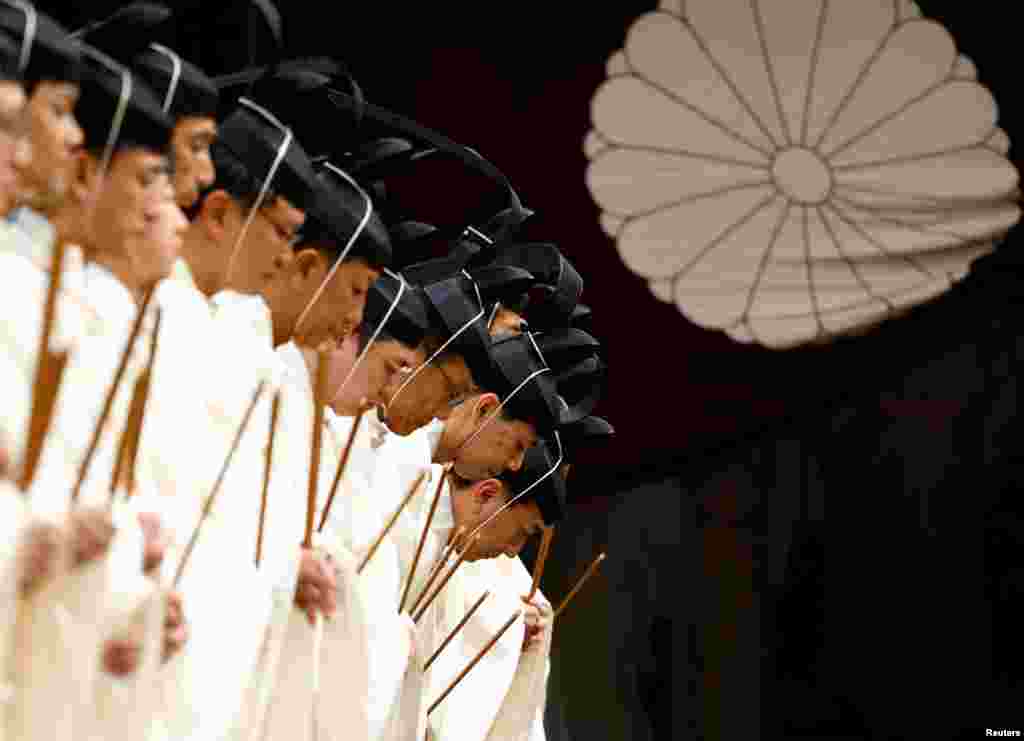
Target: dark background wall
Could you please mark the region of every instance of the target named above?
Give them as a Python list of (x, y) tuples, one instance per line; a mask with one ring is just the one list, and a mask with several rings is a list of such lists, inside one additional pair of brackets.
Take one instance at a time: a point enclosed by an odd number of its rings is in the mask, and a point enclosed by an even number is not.
[[(978, 266), (965, 284), (929, 307), (862, 337), (813, 350), (774, 353), (743, 347), (691, 325), (622, 266), (584, 186), (582, 140), (589, 127), (589, 100), (631, 22), (656, 3), (325, 3), (321, 0), (282, 1), (290, 48), (297, 54), (333, 54), (349, 64), (371, 100), (415, 118), (484, 153), (508, 174), (526, 203), (540, 214), (530, 234), (559, 243), (588, 281), (584, 298), (595, 310), (595, 333), (604, 341), (612, 372), (601, 411), (620, 431), (615, 444), (591, 455), (573, 473), (572, 490), (580, 503), (572, 527), (561, 528), (545, 578), (545, 591), (557, 599), (599, 549), (610, 550), (602, 573), (560, 621), (555, 640), (549, 723), (551, 739), (809, 738), (896, 739), (983, 737), (982, 727), (1020, 727), (1021, 655), (1014, 639), (1022, 618), (1021, 424), (1018, 413), (1022, 276), (1016, 236)], [(1017, 4), (984, 0), (969, 3), (920, 0), (923, 11), (948, 27), (1001, 104), (1001, 122), (1012, 138), (1021, 138)], [(213, 72), (234, 71), (247, 57), (237, 0), (203, 6), (180, 35), (178, 48)], [(119, 2), (52, 6), (73, 26)]]

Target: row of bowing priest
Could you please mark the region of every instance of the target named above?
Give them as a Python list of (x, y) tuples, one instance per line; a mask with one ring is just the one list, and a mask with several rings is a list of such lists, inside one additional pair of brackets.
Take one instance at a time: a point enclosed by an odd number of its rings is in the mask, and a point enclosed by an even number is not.
[[(323, 59), (284, 59), (213, 78), (160, 40), (173, 15), (163, 6), (136, 5), (72, 31), (24, 1), (0, 0), (0, 365), (3, 411), (0, 421), (0, 739), (354, 739), (541, 739), (552, 631), (558, 616), (605, 556), (580, 564), (575, 588), (554, 598), (538, 587), (555, 528), (568, 532), (566, 480), (575, 453), (614, 432), (594, 411), (606, 371), (599, 342), (589, 334), (580, 276), (554, 245), (517, 238), (530, 214), (500, 171), (477, 152), (370, 102), (341, 64)], [(388, 182), (438, 158), (480, 175), (502, 195), (497, 208), (468, 214), (459, 229), (407, 218), (388, 206)], [(517, 554), (536, 535), (540, 552), (531, 574)]]

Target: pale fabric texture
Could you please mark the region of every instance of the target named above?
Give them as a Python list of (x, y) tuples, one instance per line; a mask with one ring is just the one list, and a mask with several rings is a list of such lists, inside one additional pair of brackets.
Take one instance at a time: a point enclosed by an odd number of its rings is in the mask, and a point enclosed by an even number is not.
[(402, 616), (405, 630), (410, 633), (409, 639), (412, 649), (409, 663), (401, 683), (397, 700), (392, 708), (384, 738), (390, 741), (402, 741), (406, 739), (419, 739), (424, 737), (427, 725), (426, 713), (428, 700), (425, 695), (426, 679), (423, 669), (434, 642), (432, 625), (428, 623), (418, 626), (412, 623), (408, 616)]
[(634, 21), (622, 49), (608, 60), (608, 77), (591, 100), (593, 127), (585, 142), (588, 188), (602, 210), (601, 223), (629, 269), (646, 279), (653, 294), (702, 327), (725, 331), (735, 340), (782, 348), (858, 331), (941, 294), (967, 274), (972, 260), (988, 251), (1019, 219), (1017, 170), (1006, 157), (1010, 141), (997, 124), (997, 106), (969, 60), (958, 54), (953, 39), (942, 26), (906, 9), (912, 4), (880, 0), (802, 3), (798, 11), (786, 0), (677, 0)]
[(0, 481), (0, 741), (7, 740), (6, 721), (7, 709), (14, 696), (14, 682), (12, 660), (17, 619), (19, 570), (18, 550), (25, 518), (25, 508), (19, 492), (8, 481)]
[[(105, 679), (96, 673), (101, 643), (129, 620), (147, 586), (141, 574), (141, 534), (134, 512), (117, 516), (117, 528), (108, 553), (90, 565), (60, 574), (23, 605), (18, 633), (16, 666), (19, 685), (11, 710), (13, 732), (20, 737), (61, 737), (73, 723), (79, 734), (91, 733), (97, 718), (92, 693), (99, 691)], [(106, 271), (89, 265), (82, 269), (71, 260), (65, 275), (57, 342), (74, 348), (57, 401), (55, 415), (35, 483), (28, 497), (33, 517), (60, 522), (69, 505), (68, 493), (96, 420), (135, 309), (130, 296)], [(6, 306), (0, 338), (11, 384), (7, 398), (7, 419), (15, 430), (24, 430), (29, 414), (42, 307), (49, 276), (37, 263), (48, 259), (52, 231), (41, 228), (32, 213), (26, 212), (28, 229), (12, 229), (0, 257)], [(112, 433), (108, 424), (82, 493), (82, 504), (105, 505), (113, 458)], [(68, 697), (66, 717), (56, 718), (52, 703), (64, 681), (72, 683), (63, 689)], [(131, 389), (130, 384), (116, 398), (113, 419), (124, 418)], [(139, 372), (143, 358), (136, 352), (130, 365), (129, 380)], [(23, 455), (23, 438), (14, 445), (16, 459)], [(58, 673), (62, 678), (46, 685)]]
[[(365, 619), (366, 611), (358, 585), (355, 557), (346, 550), (328, 547), (323, 550), (332, 554), (338, 580), (338, 608), (333, 618), (324, 622), (322, 641), (315, 641), (315, 628), (310, 625), (305, 614), (296, 608), (291, 611), (281, 653), (276, 686), (269, 709), (265, 738), (270, 739), (287, 739), (306, 736), (315, 728), (319, 735), (312, 738), (349, 738), (356, 740), (370, 738), (368, 709), (370, 659)], [(319, 693), (314, 693), (314, 676), (319, 673)]]
[[(356, 739), (369, 739), (368, 693), (370, 677), (366, 614), (356, 572), (357, 560), (349, 549), (350, 540), (340, 536), (338, 526), (352, 510), (345, 504), (350, 483), (342, 482), (331, 512), (334, 527), (313, 539), (322, 555), (330, 554), (338, 581), (338, 608), (334, 617), (320, 628), (321, 636), (298, 609), (291, 609), (284, 633), (275, 689), (268, 709), (264, 734), (266, 739), (285, 739), (316, 730), (329, 738), (344, 736)], [(291, 434), (305, 441), (307, 473), (309, 469), (312, 426), (315, 409), (311, 375), (301, 350), (292, 342), (277, 350), (289, 371), (287, 377), (303, 399), (306, 413)], [(325, 414), (314, 525), (318, 526), (335, 475), (340, 454)], [(301, 524), (295, 535), (295, 542), (301, 541), (308, 499), (293, 494), (291, 505), (301, 516)], [(319, 676), (320, 692), (315, 694), (314, 676)]]
[[(543, 713), (546, 697), (548, 671), (553, 626), (549, 626), (539, 641), (521, 654), (511, 685), (488, 733), (487, 741), (539, 741), (544, 738)], [(527, 571), (519, 558), (498, 557), (495, 561), (498, 572), (501, 576), (500, 586), (514, 594), (527, 595), (532, 585), (532, 575)], [(546, 600), (539, 589), (535, 597)]]
[[(462, 565), (439, 600), (439, 619), (444, 627), (437, 632), (442, 639), (458, 622), (484, 591), (491, 590), (491, 595), (438, 658), (429, 671), (429, 703), (433, 702), (459, 673), (523, 605), (517, 590), (502, 589), (502, 578), (495, 558)], [(434, 737), (440, 741), (474, 741), (485, 738), (507, 695), (517, 671), (525, 629), (523, 620), (519, 618), (429, 718)]]
[[(389, 730), (389, 719), (396, 704), (409, 661), (411, 636), (406, 619), (398, 615), (396, 594), (399, 589), (400, 578), (397, 552), (392, 538), (388, 537), (382, 543), (356, 582), (359, 595), (358, 602), (363, 611), (364, 636), (367, 655), (371, 658), (368, 668), (366, 717), (368, 738), (381, 740)], [(390, 513), (383, 511), (382, 505), (388, 498), (378, 495), (381, 486), (375, 477), (379, 461), (385, 460), (382, 445), (386, 429), (371, 411), (364, 419), (353, 445), (352, 453), (323, 534), (328, 541), (351, 552), (357, 563), (364, 558)], [(329, 436), (339, 458), (355, 419), (327, 413)], [(328, 633), (325, 639), (324, 682), (328, 682), (327, 665), (332, 659)]]

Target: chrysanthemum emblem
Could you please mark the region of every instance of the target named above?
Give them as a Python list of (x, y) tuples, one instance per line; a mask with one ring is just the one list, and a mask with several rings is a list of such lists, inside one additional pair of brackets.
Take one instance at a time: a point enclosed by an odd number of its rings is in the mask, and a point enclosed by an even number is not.
[(1017, 171), (1006, 157), (1010, 141), (996, 123), (998, 108), (968, 59), (958, 54), (949, 32), (904, 0), (678, 0), (638, 19), (629, 30), (624, 48), (609, 59), (609, 76), (592, 99), (593, 128), (586, 140), (588, 187), (602, 211), (602, 224), (630, 269), (647, 280), (653, 293), (701, 326), (724, 331), (737, 340), (784, 348), (861, 329), (942, 293), (1019, 220)]

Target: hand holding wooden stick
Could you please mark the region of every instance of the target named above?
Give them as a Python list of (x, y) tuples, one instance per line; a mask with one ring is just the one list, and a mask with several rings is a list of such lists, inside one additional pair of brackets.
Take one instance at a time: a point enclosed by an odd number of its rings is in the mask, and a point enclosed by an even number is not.
[(18, 489), (24, 493), (30, 489), (38, 468), (47, 435), (51, 424), (61, 382), (68, 360), (69, 352), (65, 350), (55, 352), (51, 349), (52, 339), (55, 329), (66, 246), (64, 242), (56, 241), (50, 272), (50, 281), (44, 303), (41, 330), (38, 348), (31, 409), (27, 430), (27, 439), (21, 471), (17, 484)]
[(180, 560), (174, 577), (172, 589), (176, 590), (179, 584), (202, 529), (212, 510), (215, 501), (222, 487), (226, 474), (235, 455), (255, 409), (266, 387), (266, 381), (261, 381), (255, 391), (241, 422), (212, 489), (203, 506), (199, 519)]
[(325, 408), (325, 399), (327, 394), (329, 351), (322, 348), (317, 351), (318, 360), (316, 378), (316, 384), (314, 390), (314, 412), (307, 500), (306, 522), (303, 548), (311, 549), (318, 495), (318, 489)]
[(276, 437), (277, 433), (281, 398), (281, 391), (277, 390), (274, 395), (271, 408), (270, 431), (268, 446), (265, 452), (264, 471), (261, 493), (261, 503), (259, 516), (255, 560), (255, 565), (259, 567), (261, 560), (270, 482), (272, 470)]
[(533, 579), (530, 592), (527, 597), (527, 601), (532, 600), (538, 589), (541, 577), (543, 573), (550, 548), (551, 542), (554, 536), (555, 529), (553, 525), (545, 528), (538, 551), (537, 560), (534, 566)]
[(71, 493), (71, 499), (72, 505), (76, 504), (89, 469), (96, 454), (103, 430), (111, 413), (116, 396), (123, 381), (134, 345), (141, 331), (148, 308), (153, 296), (154, 290), (150, 289), (146, 294), (136, 317), (125, 346), (122, 352), (113, 381), (104, 400), (102, 409), (93, 431), (87, 450), (78, 470), (75, 484)]
[(593, 575), (600, 564), (606, 557), (606, 553), (600, 553), (590, 565), (586, 571), (555, 611), (553, 615), (552, 619), (557, 618), (564, 610), (589, 578)]
[(460, 673), (450, 684), (442, 694), (428, 709), (427, 713), (428, 717), (436, 708), (454, 689), (457, 685), (498, 641), (517, 619), (522, 618), (523, 612), (519, 611), (511, 617), (499, 631)]
[(351, 428), (337, 468), (321, 518), (318, 528), (318, 532), (322, 532), (326, 524), (341, 480), (348, 463), (357, 434), (365, 415), (373, 406), (362, 404)]
[(383, 541), (397, 520), (399, 516), (419, 489), (426, 476), (426, 472), (424, 469), (418, 476), (404, 499), (377, 537), (369, 550), (357, 569), (357, 574), (361, 574), (367, 564), (376, 552)]
[(435, 492), (410, 569), (400, 602), (398, 613), (403, 612), (424, 546), (441, 496), (444, 483), (452, 465), (448, 463), (439, 477)]
[(491, 592), (488, 590), (483, 593), (462, 619), (448, 635), (437, 649), (424, 665), (423, 670), (426, 671), (454, 638), (457, 634), (482, 604)]
[(439, 585), (429, 597), (425, 601), (413, 618), (414, 622), (418, 623), (422, 616), (444, 588), (469, 554), (475, 547), (481, 536), (477, 534), (467, 543), (455, 564), (447, 573)]

